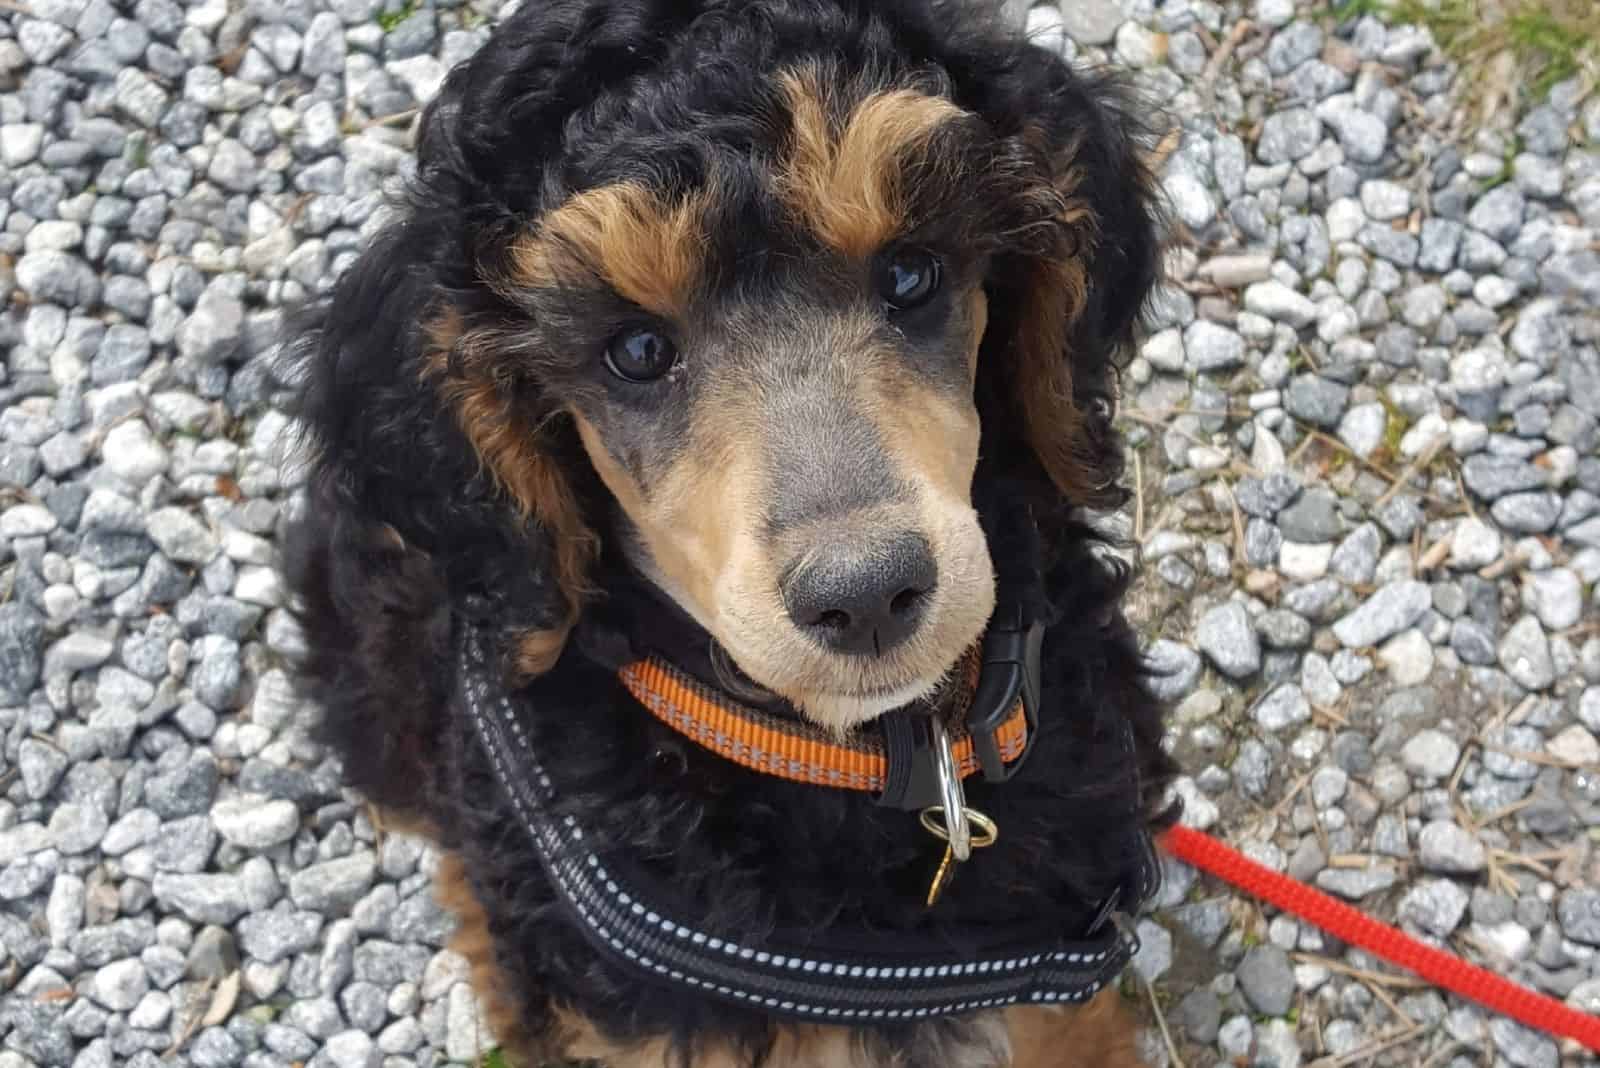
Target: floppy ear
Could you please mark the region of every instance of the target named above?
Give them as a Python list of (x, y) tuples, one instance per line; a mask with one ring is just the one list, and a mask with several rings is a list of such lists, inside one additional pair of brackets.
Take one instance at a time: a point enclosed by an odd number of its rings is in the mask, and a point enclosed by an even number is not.
[[(550, 206), (546, 169), (558, 157), (567, 119), (601, 92), (653, 61), (669, 31), (694, 14), (693, 5), (637, 4), (615, 0), (550, 0), (521, 6), (470, 60), (454, 68), (419, 123), (416, 175), (399, 214), (344, 276), (333, 294), (297, 322), (284, 366), (295, 380), (293, 405), (309, 448), (311, 514), (299, 527), (308, 552), (320, 553), (334, 584), (323, 591), (298, 583), (306, 597), (324, 597), (324, 616), (363, 626), (362, 601), (395, 570), (426, 570), (451, 606), (480, 598), (493, 602), (493, 617), (523, 629), (517, 668), (532, 675), (553, 666), (587, 591), (585, 573), (598, 545), (583, 518), (590, 470), (576, 441), (539, 387), (534, 368), (511, 353), (527, 315), (494, 292), (497, 265), (519, 232)], [(393, 619), (400, 608), (368, 605)]]
[(1127, 495), (1116, 484), (1121, 471), (1121, 444), (1111, 425), (1116, 373), (1156, 279), (1158, 252), (1153, 180), (1141, 156), (1140, 129), (1126, 91), (1111, 78), (1088, 81), (1042, 49), (1030, 48), (1008, 75), (1005, 97), (1015, 104), (996, 124), (1017, 129), (1013, 142), (1027, 163), (1028, 181), (1019, 188), (1026, 247), (998, 259), (990, 287), (991, 323), (986, 341), (985, 364), (996, 370), (995, 401), (1054, 484), (1073, 504), (1114, 509)]
[(477, 614), (517, 633), (514, 670), (527, 677), (554, 666), (587, 592), (585, 574), (598, 546), (585, 520), (596, 484), (578, 442), (544, 393), (529, 360), (511, 358), (527, 312), (511, 307), (492, 288), (496, 264), (517, 233), (544, 210), (544, 169), (556, 152), (565, 115), (649, 57), (629, 42), (656, 40), (657, 23), (682, 14), (651, 12), (602, 18), (603, 3), (553, 0), (524, 6), (468, 63), (454, 70), (421, 120), (416, 177), (397, 213), (327, 297), (296, 317), (279, 368), (304, 447), (306, 507), (287, 532), (285, 569), (308, 641), (300, 673), (325, 711), (323, 734), (344, 757), (349, 780), (380, 805), (403, 811), (423, 796), (449, 694), (452, 616)]
[(283, 366), (304, 451), (307, 504), (287, 534), (286, 573), (298, 600), (308, 650), (300, 672), (325, 712), (323, 734), (345, 758), (349, 779), (381, 805), (403, 811), (420, 795), (438, 746), (439, 711), (449, 704), (452, 614), (481, 611), (515, 630), (519, 670), (533, 674), (554, 664), (579, 607), (584, 566), (594, 545), (568, 477), (560, 442), (529, 423), (539, 413), (536, 391), (524, 380), (489, 377), (484, 360), (460, 366), (449, 357), (467, 319), (439, 271), (447, 237), (418, 222), (401, 222), (384, 232), (341, 280), (331, 297), (299, 318)]

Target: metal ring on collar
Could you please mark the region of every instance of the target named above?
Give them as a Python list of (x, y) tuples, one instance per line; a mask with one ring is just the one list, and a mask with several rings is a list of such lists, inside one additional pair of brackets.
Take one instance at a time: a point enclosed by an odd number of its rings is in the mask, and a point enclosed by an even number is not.
[(941, 804), (944, 820), (945, 837), (956, 860), (965, 862), (971, 855), (970, 827), (965, 816), (966, 808), (963, 787), (958, 773), (951, 743), (942, 722), (935, 718), (932, 723), (934, 756)]
[[(970, 831), (974, 826), (978, 832), (971, 837), (971, 848), (984, 848), (994, 843), (998, 837), (998, 826), (990, 817), (979, 811), (969, 807), (962, 810)], [(935, 805), (923, 810), (919, 815), (922, 825), (936, 837), (944, 839), (947, 833), (942, 806)]]

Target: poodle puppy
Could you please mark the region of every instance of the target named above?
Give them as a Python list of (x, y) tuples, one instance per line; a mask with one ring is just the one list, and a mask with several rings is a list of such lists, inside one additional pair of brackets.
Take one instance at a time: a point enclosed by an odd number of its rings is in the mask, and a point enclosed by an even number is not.
[[(615, 1065), (1135, 1065), (1134, 1031), (1112, 987), (1078, 1007), (1001, 1003), (964, 1011), (810, 1020), (651, 974), (583, 928), (521, 807), (521, 782), (538, 778), (551, 808), (605, 864), (625, 864), (725, 939), (897, 937), (920, 946), (958, 946), (1006, 924), (1096, 930), (1111, 893), (1144, 865), (1170, 769), (1136, 643), (1119, 607), (1128, 579), (1084, 517), (1123, 504), (1120, 443), (1111, 423), (1117, 371), (1158, 270), (1157, 222), (1133, 98), (1113, 76), (1086, 74), (1021, 39), (991, 4), (923, 0), (526, 0), (447, 81), (419, 120), (415, 172), (396, 211), (329, 296), (300, 315), (283, 368), (308, 460), (304, 506), (291, 526), (288, 573), (310, 648), (298, 672), (353, 785), (393, 824), (429, 835), (444, 853), (436, 879), (497, 1039), (517, 1064), (590, 1057)], [(1003, 608), (1042, 626), (1028, 760), (1002, 781), (969, 776), (965, 799), (1000, 828), (930, 908), (927, 889), (940, 846), (909, 813), (860, 792), (777, 777), (724, 758), (647, 713), (618, 671), (651, 655), (769, 723), (848, 745), (907, 709), (947, 709), (966, 692), (962, 670)], [(532, 763), (506, 768), (475, 731), (495, 701)]]

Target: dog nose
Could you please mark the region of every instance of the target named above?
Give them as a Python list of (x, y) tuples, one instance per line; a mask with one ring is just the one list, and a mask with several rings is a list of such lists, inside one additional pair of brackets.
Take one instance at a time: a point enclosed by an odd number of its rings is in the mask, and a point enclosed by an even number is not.
[(927, 601), (936, 584), (936, 565), (926, 541), (919, 535), (906, 533), (886, 542), (831, 550), (792, 570), (781, 585), (788, 614), (798, 627), (829, 648), (845, 653), (882, 655), (909, 638), (921, 622)]

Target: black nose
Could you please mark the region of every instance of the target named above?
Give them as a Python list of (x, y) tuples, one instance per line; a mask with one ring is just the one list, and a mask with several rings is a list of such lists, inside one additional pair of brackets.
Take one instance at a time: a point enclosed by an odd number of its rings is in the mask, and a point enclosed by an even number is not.
[(782, 592), (789, 615), (799, 627), (833, 650), (856, 654), (883, 654), (910, 637), (919, 625), (936, 582), (936, 564), (923, 537), (907, 533), (877, 544), (831, 546), (808, 563), (792, 570), (782, 584)]

